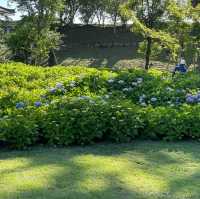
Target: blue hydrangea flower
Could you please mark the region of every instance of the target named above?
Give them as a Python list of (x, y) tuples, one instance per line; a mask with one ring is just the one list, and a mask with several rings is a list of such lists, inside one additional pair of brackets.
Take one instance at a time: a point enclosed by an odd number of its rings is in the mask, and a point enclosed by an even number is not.
[(42, 102), (38, 101), (34, 103), (35, 107), (39, 107), (42, 106)]
[(178, 93), (182, 93), (183, 91), (180, 89), (176, 89), (177, 94)]
[(62, 89), (64, 85), (61, 83), (57, 83), (56, 86), (57, 89)]
[(53, 94), (56, 93), (57, 89), (56, 88), (52, 88), (48, 91)]
[(200, 99), (200, 92), (197, 93), (197, 98)]
[(19, 102), (16, 104), (16, 108), (19, 109), (23, 109), (25, 106), (24, 102)]
[(195, 102), (195, 98), (191, 95), (192, 96), (187, 96), (186, 98), (186, 102), (189, 103), (194, 103)]
[(139, 98), (139, 102), (142, 103), (144, 102), (145, 98), (144, 96), (140, 96)]

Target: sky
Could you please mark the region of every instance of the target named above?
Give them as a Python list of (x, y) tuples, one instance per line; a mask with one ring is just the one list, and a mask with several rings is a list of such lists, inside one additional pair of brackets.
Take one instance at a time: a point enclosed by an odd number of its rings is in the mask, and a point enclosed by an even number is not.
[[(0, 0), (0, 6), (7, 7), (5, 8), (15, 9), (16, 7), (12, 2), (12, 4), (8, 2), (10, 1), (7, 0)], [(14, 20), (16, 20), (20, 19), (20, 14), (21, 13), (17, 12), (17, 10), (15, 10), (16, 12), (15, 15), (14, 15), (10, 17)]]
[[(0, 0), (0, 6), (7, 7), (5, 8), (15, 9), (15, 14), (9, 17), (14, 20), (19, 20), (21, 15), (21, 13), (16, 10), (16, 5), (12, 3), (9, 2), (9, 0)], [(80, 18), (80, 17), (78, 14), (75, 18), (74, 24), (75, 23), (81, 23)], [(106, 20), (106, 23), (110, 24), (111, 22), (108, 20)], [(97, 22), (97, 19), (95, 19), (94, 22)]]

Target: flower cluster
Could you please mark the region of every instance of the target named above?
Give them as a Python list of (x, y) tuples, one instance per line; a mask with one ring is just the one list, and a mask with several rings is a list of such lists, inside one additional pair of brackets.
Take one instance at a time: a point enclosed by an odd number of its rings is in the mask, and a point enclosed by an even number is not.
[(16, 104), (16, 108), (19, 109), (23, 109), (25, 107), (25, 103), (23, 102), (19, 102)]
[(147, 105), (145, 101), (146, 99), (146, 95), (144, 94), (139, 97), (139, 102), (141, 106), (146, 106)]
[(199, 103), (200, 101), (200, 92), (195, 95), (189, 94), (186, 95), (186, 102), (190, 104), (197, 103)]
[[(50, 88), (48, 91), (49, 93), (53, 95), (57, 93), (58, 91), (62, 91), (64, 94), (66, 91), (65, 87), (63, 83), (56, 83), (55, 87)], [(17, 102), (16, 104), (16, 108), (18, 109), (22, 109), (25, 108), (25, 103), (23, 102)], [(34, 104), (34, 106), (38, 108), (42, 106), (44, 104), (40, 101), (36, 101)], [(76, 83), (75, 81), (71, 81), (69, 84), (70, 87), (72, 88), (76, 87)], [(41, 95), (42, 100), (43, 99), (46, 99), (47, 95)]]
[(123, 88), (123, 90), (121, 91), (125, 92), (129, 92), (133, 91), (133, 88), (131, 87), (127, 87), (129, 88)]

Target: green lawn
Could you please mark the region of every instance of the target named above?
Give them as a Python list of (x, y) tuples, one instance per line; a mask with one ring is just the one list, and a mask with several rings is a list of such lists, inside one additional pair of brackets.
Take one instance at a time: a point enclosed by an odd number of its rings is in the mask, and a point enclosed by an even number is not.
[[(134, 47), (125, 47), (103, 48), (105, 49), (99, 48), (98, 48), (76, 47), (68, 49), (61, 49), (57, 54), (59, 64), (66, 66), (75, 65), (83, 66), (100, 67), (107, 67), (107, 66), (111, 67), (122, 68), (127, 67), (125, 68), (143, 67), (144, 65), (144, 60), (142, 56), (137, 54), (137, 53)], [(168, 68), (167, 69), (171, 67), (171, 64), (158, 61), (150, 61), (152, 62), (154, 67), (164, 69)]]
[(189, 142), (172, 143), (158, 142), (140, 142), (129, 144), (122, 144), (116, 145), (110, 144), (98, 145), (87, 147), (80, 147), (56, 149), (52, 148), (36, 148), (29, 151), (0, 151), (0, 199), (112, 199), (158, 199), (162, 198), (173, 199), (200, 199), (200, 147), (199, 143)]

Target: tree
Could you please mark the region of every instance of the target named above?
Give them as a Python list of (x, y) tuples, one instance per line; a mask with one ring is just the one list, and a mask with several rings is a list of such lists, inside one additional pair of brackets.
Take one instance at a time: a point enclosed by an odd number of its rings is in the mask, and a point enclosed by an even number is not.
[(19, 22), (14, 31), (11, 35), (9, 40), (9, 44), (12, 49), (14, 53), (20, 52), (25, 62), (35, 64), (44, 64), (49, 57), (49, 52), (55, 49), (59, 41), (60, 36), (52, 27), (56, 20), (56, 15), (62, 8), (62, 0), (37, 0), (39, 1), (31, 0), (26, 1), (22, 0), (12, 0), (18, 4), (18, 9), (26, 11), (27, 15), (23, 17), (23, 19)]
[(126, 1), (124, 0), (107, 0), (107, 4), (106, 4), (107, 6), (106, 11), (110, 16), (113, 22), (114, 29), (114, 33), (116, 33), (116, 27), (118, 18), (119, 20), (120, 12), (120, 5), (124, 2)]
[(172, 38), (171, 35), (164, 31), (160, 29), (160, 24), (162, 24), (165, 18), (165, 11), (168, 4), (167, 0), (129, 0), (129, 2), (123, 6), (122, 6), (121, 10), (122, 14), (123, 15), (133, 21), (134, 25), (133, 26), (132, 31), (135, 31), (135, 27), (143, 35), (146, 41), (145, 63), (145, 69), (149, 70), (150, 62), (151, 50), (153, 42), (157, 41), (161, 42), (163, 46), (170, 49), (172, 56), (175, 57), (176, 53), (179, 48), (178, 42), (177, 42), (176, 38)]
[(191, 9), (191, 4), (188, 2), (183, 3), (183, 2), (180, 3), (174, 0), (170, 0), (168, 5), (166, 9), (167, 10), (167, 14), (168, 24), (167, 22), (168, 27), (167, 27), (170, 34), (177, 38), (178, 41), (181, 48), (180, 49), (179, 56), (181, 57), (185, 57), (185, 49), (189, 41), (190, 43), (191, 39), (189, 34), (191, 30), (191, 25), (188, 21), (190, 17), (189, 16)]
[(66, 24), (73, 25), (75, 16), (78, 10), (79, 10), (80, 4), (80, 0), (63, 0), (64, 10), (63, 8), (60, 12), (60, 18), (61, 24)]
[(7, 46), (6, 41), (6, 35), (4, 31), (1, 27), (0, 25), (0, 62), (5, 62), (10, 56), (10, 52)]
[(200, 29), (200, 0), (193, 0), (192, 3), (193, 8), (191, 10), (191, 16), (193, 20), (194, 23), (193, 24), (191, 34), (193, 36), (194, 40), (194, 45), (196, 53), (196, 61), (198, 69), (200, 70), (200, 33), (199, 35)]
[(106, 6), (107, 0), (97, 0), (95, 4), (95, 16), (96, 16), (98, 21), (98, 25), (101, 25), (101, 21), (104, 27), (106, 16)]
[(198, 5), (197, 1), (192, 1), (192, 2), (189, 0), (184, 3), (179, 3), (175, 1), (171, 0), (167, 8), (169, 15), (168, 20), (169, 18), (169, 30), (173, 36), (177, 38), (181, 47), (180, 57), (181, 56), (185, 56), (189, 64), (195, 64), (196, 60), (200, 59), (199, 58), (200, 38), (199, 34), (200, 28), (200, 23), (199, 25), (200, 17), (200, 7)]
[(96, 3), (98, 3), (98, 0), (80, 0), (80, 4), (79, 11), (81, 15), (81, 20), (84, 22), (82, 23), (89, 24), (90, 21), (93, 16), (94, 16), (96, 7)]

